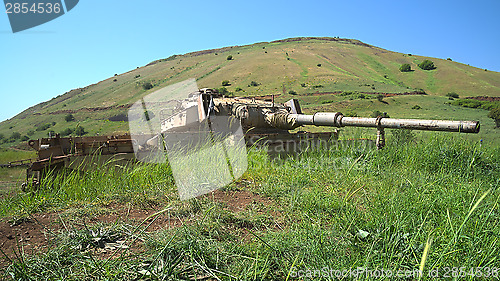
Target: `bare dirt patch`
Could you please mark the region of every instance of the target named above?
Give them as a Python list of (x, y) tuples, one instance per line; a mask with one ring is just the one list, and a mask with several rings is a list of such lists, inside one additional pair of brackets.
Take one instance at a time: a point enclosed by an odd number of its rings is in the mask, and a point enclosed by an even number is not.
[[(124, 204), (120, 205), (114, 203), (103, 207), (106, 212), (94, 215), (72, 215), (66, 216), (63, 211), (57, 212), (33, 214), (27, 218), (19, 219), (5, 218), (0, 221), (0, 248), (5, 254), (0, 256), (0, 268), (4, 268), (9, 265), (11, 261), (19, 258), (19, 254), (28, 255), (44, 252), (54, 244), (53, 240), (58, 232), (70, 229), (80, 229), (98, 224), (126, 223), (134, 228), (140, 225), (142, 231), (150, 233), (166, 229), (178, 227), (191, 223), (192, 217), (180, 217), (168, 211), (155, 215), (166, 208), (162, 206), (150, 206), (146, 208)], [(202, 196), (219, 203), (223, 203), (228, 211), (236, 213), (244, 211), (256, 204), (270, 205), (272, 201), (248, 190), (226, 191), (217, 190)], [(129, 246), (132, 252), (140, 252), (143, 248), (142, 241), (138, 240)], [(108, 258), (116, 251), (105, 251), (97, 248), (98, 258)], [(241, 229), (243, 235), (247, 236), (245, 229)]]

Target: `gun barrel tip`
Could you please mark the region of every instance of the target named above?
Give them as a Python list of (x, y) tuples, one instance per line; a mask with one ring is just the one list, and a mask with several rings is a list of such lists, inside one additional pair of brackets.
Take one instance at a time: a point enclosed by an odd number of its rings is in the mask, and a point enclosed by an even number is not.
[(474, 129), (474, 133), (479, 133), (480, 129), (480, 122), (478, 121), (474, 122), (476, 123)]

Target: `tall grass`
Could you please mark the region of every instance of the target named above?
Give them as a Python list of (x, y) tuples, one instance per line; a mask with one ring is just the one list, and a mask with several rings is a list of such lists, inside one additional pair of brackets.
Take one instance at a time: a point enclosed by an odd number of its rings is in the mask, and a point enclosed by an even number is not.
[[(500, 217), (499, 202), (500, 149), (480, 147), (457, 137), (436, 133), (430, 137), (392, 145), (389, 141), (385, 149), (377, 150), (357, 142), (346, 142), (326, 148), (309, 151), (293, 157), (271, 160), (265, 152), (252, 150), (249, 155), (249, 169), (242, 180), (252, 183), (246, 189), (271, 199), (269, 204), (248, 206), (243, 212), (232, 212), (208, 197), (194, 199), (183, 205), (173, 205), (172, 214), (192, 219), (181, 227), (167, 228), (154, 234), (139, 231), (135, 234), (145, 240), (146, 252), (110, 263), (93, 259), (86, 254), (60, 246), (45, 254), (26, 258), (21, 262), (15, 263), (6, 271), (17, 276), (36, 276), (41, 268), (50, 269), (44, 277), (48, 279), (120, 279), (205, 278), (225, 280), (260, 280), (329, 279), (340, 270), (357, 270), (359, 280), (372, 279), (373, 270), (422, 272), (421, 278), (428, 281), (430, 272), (451, 268), (499, 267), (500, 245)], [(124, 170), (92, 171), (82, 175), (73, 173), (47, 182), (49, 186), (37, 193), (20, 196), (21, 207), (30, 212), (44, 209), (40, 198), (45, 198), (46, 205), (63, 207), (73, 202), (103, 202), (107, 200), (128, 201), (138, 195), (144, 203), (151, 194), (165, 197), (171, 202), (176, 202), (171, 175), (168, 169), (151, 166), (137, 166)], [(384, 274), (380, 279), (393, 280)]]

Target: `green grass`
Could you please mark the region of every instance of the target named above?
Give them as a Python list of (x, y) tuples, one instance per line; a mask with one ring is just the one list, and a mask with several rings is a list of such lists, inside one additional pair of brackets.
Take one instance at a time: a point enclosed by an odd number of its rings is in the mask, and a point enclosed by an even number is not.
[[(267, 198), (269, 204), (252, 204), (240, 212), (232, 212), (209, 196), (182, 202), (177, 200), (170, 170), (164, 166), (137, 166), (111, 172), (95, 171), (85, 175), (73, 174), (48, 180), (45, 188), (35, 193), (21, 194), (0, 203), (2, 216), (68, 209), (75, 205), (121, 203), (142, 204), (153, 201), (167, 209), (161, 213), (187, 220), (180, 226), (147, 233), (143, 228), (152, 220), (145, 220), (142, 225), (129, 227), (122, 222), (64, 230), (54, 238), (57, 242), (48, 252), (24, 256), (5, 270), (16, 279), (87, 279), (104, 280), (182, 278), (206, 277), (211, 279), (236, 280), (295, 280), (298, 272), (314, 274), (315, 269), (341, 270), (359, 268), (394, 270), (417, 270), (422, 267), (425, 281), (430, 270), (447, 267), (498, 267), (500, 222), (499, 201), (500, 148), (479, 145), (459, 137), (442, 133), (430, 133), (426, 137), (388, 134), (388, 144), (384, 150), (377, 150), (360, 142), (340, 142), (332, 147), (313, 150), (294, 157), (271, 160), (263, 151), (251, 151), (249, 155), (249, 169), (238, 184), (229, 186), (227, 191), (243, 189)], [(95, 229), (101, 229), (97, 241), (126, 240), (125, 245), (135, 239), (145, 240), (143, 252), (125, 251), (119, 259), (98, 259), (92, 251), (82, 251), (81, 244), (90, 249), (96, 248)], [(345, 133), (345, 138), (362, 137), (360, 129)]]

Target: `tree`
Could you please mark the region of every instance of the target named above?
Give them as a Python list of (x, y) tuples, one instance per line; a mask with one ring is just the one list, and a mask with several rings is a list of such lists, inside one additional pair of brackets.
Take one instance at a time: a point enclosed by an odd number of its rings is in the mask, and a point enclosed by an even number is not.
[(261, 85), (255, 81), (251, 81), (250, 85), (249, 83), (249, 88), (250, 86), (255, 87)]
[(230, 80), (226, 80), (222, 81), (221, 85), (222, 83), (222, 86), (230, 86), (231, 85), (229, 81)]
[(372, 112), (371, 116), (372, 118), (376, 118), (380, 116), (382, 117), (389, 118), (389, 115), (385, 112), (383, 113), (377, 110), (376, 110)]
[(65, 116), (65, 120), (66, 122), (70, 122), (75, 120), (75, 117), (70, 113)]
[(496, 127), (496, 128), (500, 128), (500, 107), (495, 108), (491, 109), (489, 113), (488, 112), (488, 117), (493, 119), (495, 121)]
[(232, 60), (233, 58), (232, 54), (231, 56), (230, 54), (228, 57), (227, 55), (227, 60)]
[(77, 126), (76, 131), (75, 129), (75, 134), (78, 136), (82, 136), (86, 134), (87, 134), (87, 133), (83, 127), (81, 126)]
[(67, 136), (73, 133), (73, 130), (71, 128), (67, 128), (60, 133), (62, 137), (63, 136)]
[(418, 65), (421, 69), (426, 70), (431, 70), (436, 69), (436, 68), (433, 62), (429, 60), (425, 60)]
[(410, 64), (406, 63), (404, 64), (402, 64), (399, 69), (402, 72), (408, 72), (412, 71), (411, 66)]
[(219, 94), (226, 96), (230, 95), (230, 93), (227, 88), (223, 87), (219, 88), (217, 90)]
[(152, 83), (150, 82), (144, 82), (142, 85), (143, 89), (146, 90), (152, 89), (154, 87)]

